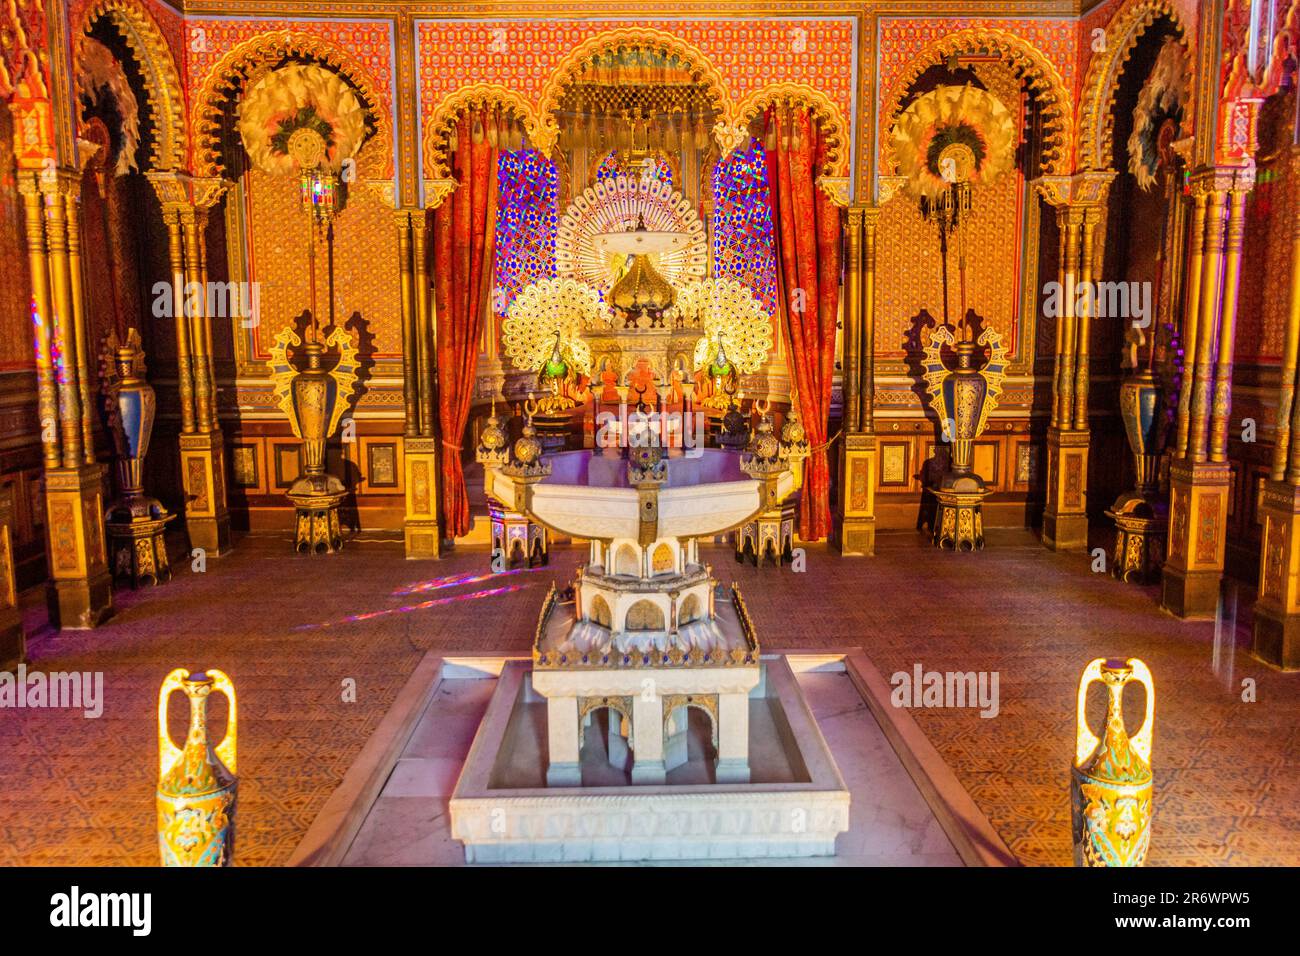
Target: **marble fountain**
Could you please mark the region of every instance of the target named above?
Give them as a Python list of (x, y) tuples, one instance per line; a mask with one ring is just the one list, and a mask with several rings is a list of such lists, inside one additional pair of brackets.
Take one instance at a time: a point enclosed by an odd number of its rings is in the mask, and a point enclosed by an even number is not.
[(764, 421), (745, 454), (716, 448), (677, 457), (656, 446), (543, 455), (532, 427), (486, 473), (489, 494), (559, 535), (589, 541), (590, 557), (568, 589), (551, 587), (539, 615), (531, 659), (505, 666), (450, 800), (451, 834), (465, 845), (466, 861), (625, 860), (833, 855), (836, 835), (848, 828), (850, 794), (789, 668), (780, 657), (764, 657), (739, 589), (722, 587), (699, 557), (698, 542), (743, 524), (796, 490), (786, 448)]

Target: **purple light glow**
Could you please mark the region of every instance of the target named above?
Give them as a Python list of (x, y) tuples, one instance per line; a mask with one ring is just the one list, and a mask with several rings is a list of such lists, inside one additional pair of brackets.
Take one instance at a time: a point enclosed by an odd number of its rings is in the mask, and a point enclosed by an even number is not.
[(509, 575), (513, 575), (537, 569), (518, 568), (500, 572), (491, 572), (479, 574), (468, 573), (431, 579), (426, 581), (408, 585), (396, 589), (392, 592), (392, 596), (398, 596), (415, 594), (467, 584), (479, 583), (484, 581)]
[(485, 598), (518, 591), (529, 585), (508, 585), (501, 587), (481, 590), (463, 594), (433, 599), (415, 604), (347, 616), (337, 621), (300, 625), (294, 628), (295, 631), (330, 628), (343, 624), (360, 622), (395, 614), (406, 613), (450, 604), (456, 602)]

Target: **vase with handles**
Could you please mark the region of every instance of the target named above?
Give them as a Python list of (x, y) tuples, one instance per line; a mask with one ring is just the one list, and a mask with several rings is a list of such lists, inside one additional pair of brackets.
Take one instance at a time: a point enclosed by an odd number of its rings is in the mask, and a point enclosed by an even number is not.
[[(1076, 751), (1071, 773), (1072, 831), (1075, 865), (1094, 867), (1130, 867), (1143, 865), (1149, 849), (1152, 813), (1153, 775), (1150, 762), (1155, 701), (1154, 687), (1150, 670), (1144, 662), (1133, 657), (1127, 660), (1097, 658), (1087, 665), (1078, 688)], [(1124, 688), (1131, 683), (1140, 683), (1146, 690), (1145, 718), (1139, 730), (1130, 737), (1126, 731), (1122, 703)], [(1104, 730), (1100, 737), (1093, 733), (1086, 720), (1087, 691), (1096, 680), (1102, 682), (1108, 691)]]
[[(157, 790), (158, 839), (163, 866), (214, 867), (232, 864), (237, 786), (236, 767), (237, 711), (235, 693), (230, 679), (220, 670), (194, 673), (179, 668), (168, 675), (160, 688), (158, 707), (159, 779)], [(179, 748), (171, 739), (167, 721), (169, 697), (176, 691), (184, 691), (190, 703), (190, 720), (185, 745)], [(229, 707), (225, 736), (220, 743), (212, 746), (207, 729), (207, 701), (214, 691), (225, 696)]]

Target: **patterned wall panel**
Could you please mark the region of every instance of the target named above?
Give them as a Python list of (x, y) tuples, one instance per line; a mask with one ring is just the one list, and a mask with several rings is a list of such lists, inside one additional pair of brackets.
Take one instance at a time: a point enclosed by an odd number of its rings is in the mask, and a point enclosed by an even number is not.
[[(391, 210), (371, 191), (360, 189), (351, 192), (347, 207), (338, 215), (335, 226), (336, 309), (340, 321), (347, 321), (357, 311), (366, 324), (365, 333), (374, 339), (360, 344), (363, 353), (372, 346), (380, 357), (400, 355), (401, 340), (398, 270)], [(307, 262), (307, 233), (296, 180), (272, 176), (254, 168), (248, 175), (251, 279), (259, 283), (262, 322), (252, 330), (256, 357), (265, 359), (273, 334), (308, 307), (310, 291)], [(317, 240), (317, 308), (323, 319), (328, 309), (325, 246)]]
[[(898, 361), (905, 356), (904, 343), (915, 315), (924, 308), (938, 322), (943, 316), (942, 260), (937, 225), (923, 221), (917, 203), (902, 195), (883, 206), (878, 235), (876, 341), (877, 354), (881, 359)], [(1020, 325), (1021, 256), (1024, 191), (1023, 177), (1017, 172), (987, 187), (976, 187), (973, 192), (974, 213), (967, 238), (968, 292), (967, 304), (1002, 334), (1004, 343), (1015, 356), (1022, 337)], [(1022, 111), (1018, 80), (1001, 63), (962, 61), (974, 64), (977, 74), (1018, 118)], [(959, 311), (956, 249), (950, 249), (950, 316), (955, 322)]]
[(829, 95), (846, 117), (852, 116), (853, 72), (853, 20), (829, 19), (703, 20), (480, 21), (420, 21), (419, 26), (419, 78), (422, 109), (426, 117), (443, 97), (468, 83), (496, 83), (522, 94), (537, 103), (544, 85), (566, 54), (582, 41), (611, 30), (635, 27), (657, 29), (674, 35), (697, 47), (721, 74), (734, 101), (777, 82), (804, 82)]
[(390, 113), (393, 98), (391, 24), (380, 21), (280, 19), (207, 19), (196, 17), (186, 20), (187, 72), (190, 89), (196, 89), (225, 54), (240, 44), (260, 34), (285, 30), (312, 34), (344, 49), (367, 72), (376, 92), (383, 99), (382, 108)]
[[(1053, 64), (1069, 91), (1074, 88), (1078, 69), (1078, 25), (1071, 20), (962, 18), (881, 18), (879, 29), (878, 86), (882, 96), (887, 96), (907, 73), (916, 66), (917, 60), (930, 45), (954, 32), (965, 29), (997, 30), (1012, 33), (1033, 46)], [(878, 151), (883, 161), (886, 154), (887, 134), (892, 117), (882, 108), (878, 119), (879, 125)]]
[(1235, 362), (1240, 365), (1262, 360), (1277, 360), (1281, 356), (1288, 313), (1292, 247), (1290, 236), (1291, 224), (1300, 201), (1300, 165), (1283, 155), (1260, 164), (1256, 186), (1249, 198), (1240, 279), (1241, 285), (1235, 353)]
[(26, 248), (25, 216), (22, 198), (17, 191), (16, 164), (13, 149), (13, 118), (8, 106), (0, 102), (0, 263), (4, 264), (0, 271), (0, 371), (31, 368), (35, 366), (29, 311), (31, 291)]

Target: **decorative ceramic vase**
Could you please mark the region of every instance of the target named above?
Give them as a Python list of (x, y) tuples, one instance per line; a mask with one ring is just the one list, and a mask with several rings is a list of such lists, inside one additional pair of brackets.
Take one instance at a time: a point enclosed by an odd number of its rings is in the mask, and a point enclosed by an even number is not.
[(1116, 538), (1111, 569), (1112, 575), (1124, 582), (1151, 583), (1158, 578), (1167, 536), (1167, 509), (1158, 492), (1158, 468), (1165, 437), (1162, 427), (1161, 404), (1161, 388), (1150, 369), (1142, 369), (1126, 377), (1120, 387), (1120, 409), (1135, 466), (1136, 488), (1120, 495), (1107, 513), (1116, 524)]
[[(192, 674), (182, 668), (170, 672), (160, 688), (158, 712), (160, 766), (157, 799), (159, 848), (164, 866), (214, 867), (232, 864), (237, 783), (236, 770), (236, 739), (237, 717), (235, 692), (227, 675), (217, 670)], [(167, 727), (168, 703), (172, 692), (183, 690), (190, 701), (191, 715), (185, 746), (175, 747)], [(229, 706), (225, 738), (215, 748), (209, 741), (206, 720), (207, 697), (214, 691), (225, 695)]]
[(973, 473), (973, 443), (983, 426), (985, 402), (988, 396), (988, 383), (975, 365), (975, 346), (973, 342), (963, 341), (955, 345), (957, 364), (942, 384), (944, 403), (949, 412), (953, 428), (950, 473), (953, 477), (945, 484), (956, 485), (964, 478), (983, 487), (983, 480)]
[[(1095, 867), (1127, 867), (1143, 865), (1149, 848), (1152, 809), (1153, 777), (1150, 762), (1155, 698), (1151, 674), (1144, 662), (1135, 658), (1124, 660), (1099, 658), (1091, 662), (1082, 675), (1078, 691), (1076, 753), (1071, 775), (1072, 829), (1075, 865)], [(1130, 738), (1125, 729), (1122, 702), (1124, 688), (1131, 682), (1141, 683), (1146, 691), (1145, 719), (1140, 729)], [(1092, 733), (1086, 718), (1087, 693), (1093, 681), (1102, 681), (1108, 692), (1104, 730), (1101, 738)]]
[(165, 541), (165, 527), (174, 517), (157, 499), (144, 495), (143, 464), (149, 448), (156, 408), (155, 392), (141, 374), (143, 357), (138, 331), (130, 329), (123, 346), (114, 334), (109, 343), (116, 372), (106, 390), (109, 403), (111, 431), (114, 440), (119, 495), (107, 509), (106, 526), (112, 553), (112, 571), (114, 578), (129, 578), (133, 586), (165, 583), (171, 576)]
[(325, 350), (319, 342), (308, 342), (302, 347), (307, 359), (307, 368), (297, 374), (292, 383), (293, 406), (302, 440), (302, 462), (304, 475), (309, 477), (325, 475), (325, 447), (331, 415), (337, 398), (337, 387), (320, 362)]
[(1156, 493), (1158, 462), (1162, 447), (1159, 413), (1160, 390), (1150, 370), (1144, 369), (1126, 378), (1120, 386), (1120, 409), (1131, 450), (1134, 456), (1137, 479), (1136, 494), (1149, 501)]

